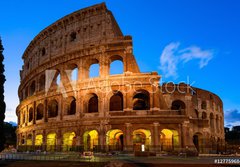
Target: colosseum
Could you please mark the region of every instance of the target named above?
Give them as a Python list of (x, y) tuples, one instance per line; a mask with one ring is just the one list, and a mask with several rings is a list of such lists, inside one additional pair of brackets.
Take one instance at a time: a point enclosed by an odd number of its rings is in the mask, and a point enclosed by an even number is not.
[[(213, 93), (182, 83), (178, 84), (170, 83), (159, 84), (161, 77), (157, 72), (141, 73), (133, 53), (132, 36), (124, 36), (112, 13), (107, 8), (104, 2), (75, 12), (60, 19), (40, 32), (30, 43), (23, 55), (24, 64), (20, 73), (21, 81), (18, 92), (20, 103), (15, 111), (18, 117), (17, 140), (17, 149), (24, 151), (38, 150), (47, 151), (100, 151), (105, 152), (112, 151), (135, 152), (139, 151), (152, 152), (176, 152), (190, 150), (194, 150), (199, 153), (208, 153), (221, 151), (224, 141), (224, 124), (223, 105), (221, 99)], [(118, 74), (111, 74), (110, 70), (114, 67), (114, 62), (120, 62), (123, 72)], [(96, 76), (90, 76), (93, 65), (98, 71)]]

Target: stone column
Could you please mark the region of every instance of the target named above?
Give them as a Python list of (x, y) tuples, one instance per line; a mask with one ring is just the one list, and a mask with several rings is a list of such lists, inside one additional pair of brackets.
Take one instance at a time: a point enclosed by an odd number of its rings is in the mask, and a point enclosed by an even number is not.
[(36, 101), (34, 101), (33, 110), (33, 124), (37, 123), (36, 122)]
[(33, 150), (35, 150), (35, 139), (36, 135), (34, 130), (32, 133), (32, 142)]
[(63, 151), (61, 150), (62, 146), (62, 133), (60, 129), (57, 131), (56, 138), (57, 142), (56, 143), (56, 151)]
[(44, 101), (44, 122), (48, 122), (48, 110), (47, 112), (48, 108), (48, 103), (46, 98)]
[(160, 147), (159, 140), (160, 136), (159, 131), (159, 123), (158, 122), (154, 122), (153, 125), (153, 141), (152, 148), (153, 146), (153, 151), (157, 151), (156, 152), (160, 151)]
[(126, 128), (125, 132), (124, 136), (125, 134), (124, 143), (124, 151), (132, 151), (133, 149), (132, 137), (131, 128), (132, 124), (130, 123), (125, 123), (125, 130)]

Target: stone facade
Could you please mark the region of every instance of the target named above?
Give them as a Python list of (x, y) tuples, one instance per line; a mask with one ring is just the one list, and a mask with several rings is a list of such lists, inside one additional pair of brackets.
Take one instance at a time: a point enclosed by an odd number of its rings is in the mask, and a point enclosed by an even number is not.
[[(180, 151), (188, 149), (196, 150), (200, 152), (209, 152), (219, 150), (224, 139), (223, 114), (223, 105), (221, 99), (213, 93), (184, 84), (175, 84), (171, 83), (159, 85), (160, 76), (156, 72), (141, 73), (133, 54), (132, 41), (131, 36), (124, 36), (112, 14), (104, 3), (87, 8), (78, 11), (66, 16), (52, 24), (37, 35), (29, 45), (23, 55), (24, 65), (20, 72), (21, 82), (19, 89), (19, 95), (20, 103), (16, 110), (18, 118), (17, 141), (18, 148), (27, 150), (38, 149), (50, 151), (88, 150), (103, 151), (115, 150), (122, 151), (139, 151), (143, 150), (150, 151)], [(123, 74), (110, 75), (111, 64), (115, 61), (122, 62)], [(89, 74), (93, 64), (99, 64), (99, 76), (92, 78)]]

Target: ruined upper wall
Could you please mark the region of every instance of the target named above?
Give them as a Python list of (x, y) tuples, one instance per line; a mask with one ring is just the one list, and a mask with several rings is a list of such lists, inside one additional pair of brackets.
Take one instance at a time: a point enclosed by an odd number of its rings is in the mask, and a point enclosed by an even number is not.
[(56, 57), (65, 55), (73, 51), (95, 46), (114, 41), (124, 39), (123, 35), (116, 21), (111, 12), (106, 7), (105, 3), (101, 3), (87, 8), (82, 9), (66, 16), (62, 18), (46, 28), (37, 35), (31, 42), (25, 51), (23, 55), (24, 65), (21, 73), (28, 73), (36, 67)]

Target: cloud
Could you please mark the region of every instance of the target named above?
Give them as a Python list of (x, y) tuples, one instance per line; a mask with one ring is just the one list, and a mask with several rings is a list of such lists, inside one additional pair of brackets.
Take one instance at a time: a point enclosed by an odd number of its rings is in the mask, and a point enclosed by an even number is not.
[(197, 46), (192, 46), (182, 49), (179, 48), (180, 44), (179, 42), (172, 42), (165, 47), (160, 57), (160, 64), (159, 68), (163, 73), (165, 76), (166, 77), (172, 77), (177, 78), (178, 76), (177, 69), (178, 71), (178, 65), (180, 64), (184, 64), (192, 60), (198, 60), (199, 62), (199, 67), (200, 69), (207, 65), (208, 65), (209, 61), (213, 58), (213, 51), (211, 50), (204, 50)]
[(235, 109), (230, 109), (232, 110), (228, 110), (224, 111), (225, 123), (225, 124), (227, 127), (238, 126), (240, 125), (240, 114), (239, 110)]

